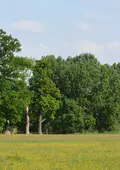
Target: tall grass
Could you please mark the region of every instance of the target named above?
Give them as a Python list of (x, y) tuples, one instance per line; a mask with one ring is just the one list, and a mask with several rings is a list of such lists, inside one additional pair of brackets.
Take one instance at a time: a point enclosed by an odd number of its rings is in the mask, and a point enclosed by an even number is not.
[(37, 135), (28, 135), (30, 136), (20, 135), (0, 136), (0, 170), (120, 170), (120, 135), (109, 135), (111, 134), (99, 135), (95, 134), (91, 135), (87, 135), (45, 135), (41, 136)]

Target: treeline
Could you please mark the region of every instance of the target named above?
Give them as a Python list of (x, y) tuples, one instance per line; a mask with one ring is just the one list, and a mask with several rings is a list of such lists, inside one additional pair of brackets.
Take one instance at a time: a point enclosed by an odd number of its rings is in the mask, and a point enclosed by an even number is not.
[(1, 28), (0, 33), (0, 132), (2, 133), (9, 126), (11, 131), (16, 128), (19, 133), (29, 133), (29, 129), (31, 133), (53, 133), (75, 133), (92, 132), (96, 131), (100, 132), (109, 131), (120, 131), (120, 63), (111, 65), (105, 64), (101, 64), (93, 55), (88, 53), (73, 57), (69, 57), (65, 59), (61, 57), (56, 57), (52, 55), (43, 57), (39, 60), (35, 60), (25, 57), (18, 57), (17, 54), (21, 49), (20, 41), (10, 35), (7, 35)]

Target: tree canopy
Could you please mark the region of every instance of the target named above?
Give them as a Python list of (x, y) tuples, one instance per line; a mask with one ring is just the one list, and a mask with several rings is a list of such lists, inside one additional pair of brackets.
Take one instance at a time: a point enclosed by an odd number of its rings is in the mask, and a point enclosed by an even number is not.
[[(26, 105), (29, 105), (30, 121), (30, 132), (37, 132), (39, 125), (39, 120), (45, 120), (43, 123), (43, 132), (56, 133), (81, 133), (89, 131), (93, 132), (94, 131), (102, 132), (107, 131), (120, 131), (120, 63), (115, 63), (112, 65), (100, 63), (95, 56), (89, 53), (83, 53), (74, 57), (70, 56), (65, 59), (60, 56), (56, 57), (53, 55), (44, 56), (39, 59), (34, 60), (28, 57), (18, 56), (18, 53), (21, 49), (21, 45), (18, 39), (14, 38), (1, 29), (0, 32), (0, 133), (5, 130), (7, 121), (9, 120), (11, 129), (15, 127), (23, 134), (25, 130), (25, 113)], [(39, 119), (41, 115), (43, 119)]]

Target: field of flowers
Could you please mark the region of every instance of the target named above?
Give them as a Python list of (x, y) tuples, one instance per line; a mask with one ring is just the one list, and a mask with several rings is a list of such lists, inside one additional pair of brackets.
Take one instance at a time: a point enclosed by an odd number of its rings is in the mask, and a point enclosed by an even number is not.
[(0, 135), (0, 170), (120, 170), (120, 135), (93, 135), (41, 135), (43, 136), (35, 135), (28, 135), (30, 136), (24, 135)]

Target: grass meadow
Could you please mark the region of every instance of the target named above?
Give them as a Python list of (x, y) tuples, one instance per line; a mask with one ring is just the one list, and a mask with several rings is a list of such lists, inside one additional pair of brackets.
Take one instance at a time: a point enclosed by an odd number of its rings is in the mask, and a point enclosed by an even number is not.
[(83, 135), (0, 135), (0, 170), (120, 170), (120, 134), (108, 134), (110, 135), (104, 134), (90, 134), (88, 135)]

